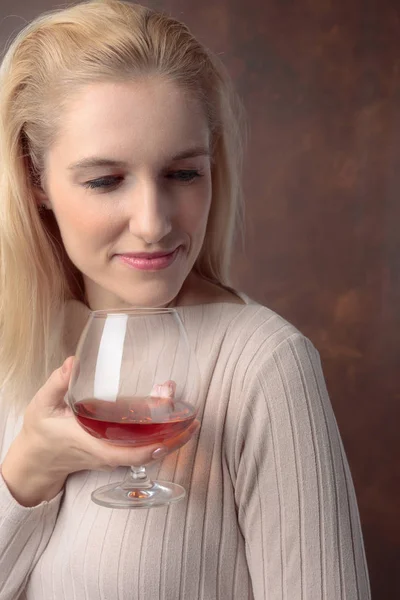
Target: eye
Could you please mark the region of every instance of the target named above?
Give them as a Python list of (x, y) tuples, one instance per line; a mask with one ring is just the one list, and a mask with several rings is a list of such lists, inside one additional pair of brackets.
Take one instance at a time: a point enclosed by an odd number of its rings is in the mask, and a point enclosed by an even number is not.
[(92, 189), (103, 191), (111, 191), (117, 187), (123, 180), (123, 176), (107, 176), (101, 177), (96, 179), (87, 181), (82, 185), (87, 188)]
[(198, 178), (202, 176), (198, 170), (179, 170), (175, 171), (172, 171), (166, 174), (167, 178), (180, 182), (185, 183), (189, 183)]

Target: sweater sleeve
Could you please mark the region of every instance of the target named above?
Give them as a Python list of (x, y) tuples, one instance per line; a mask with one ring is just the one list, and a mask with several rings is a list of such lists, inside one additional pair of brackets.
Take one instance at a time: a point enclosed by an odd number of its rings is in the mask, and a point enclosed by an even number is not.
[(49, 502), (44, 502), (32, 508), (20, 506), (10, 493), (2, 476), (0, 474), (0, 600), (16, 600), (20, 595), (32, 570), (46, 546), (53, 531), (63, 491)]
[(238, 425), (235, 448), (235, 491), (239, 523), (246, 544), (246, 554), (255, 600), (370, 600), (369, 583), (356, 497), (348, 464), (325, 385), (318, 353), (309, 341), (296, 331), (265, 357), (258, 356), (249, 367), (243, 387), (243, 403)]

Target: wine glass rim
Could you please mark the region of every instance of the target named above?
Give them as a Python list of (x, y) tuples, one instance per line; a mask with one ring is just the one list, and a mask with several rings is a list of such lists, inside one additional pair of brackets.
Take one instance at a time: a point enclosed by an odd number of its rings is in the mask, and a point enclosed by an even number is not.
[(167, 308), (159, 307), (137, 307), (133, 306), (126, 308), (104, 309), (92, 310), (91, 313), (93, 317), (100, 316), (114, 315), (145, 314), (153, 315), (160, 314), (177, 314), (176, 308), (165, 307)]

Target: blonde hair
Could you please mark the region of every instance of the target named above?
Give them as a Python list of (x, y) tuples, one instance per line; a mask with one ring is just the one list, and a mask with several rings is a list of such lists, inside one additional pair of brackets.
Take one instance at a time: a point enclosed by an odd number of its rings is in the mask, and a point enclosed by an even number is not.
[(160, 75), (195, 93), (204, 106), (212, 137), (212, 174), (213, 196), (204, 244), (194, 268), (204, 277), (223, 286), (229, 285), (229, 266), (237, 217), (240, 211), (241, 129), (241, 109), (226, 72), (220, 61), (196, 40), (185, 25), (165, 15), (142, 6), (116, 0), (91, 0), (65, 9), (48, 12), (33, 21), (20, 32), (7, 51), (0, 70), (0, 297), (0, 385), (14, 401), (24, 404), (66, 355), (61, 342), (63, 329), (63, 309), (67, 299), (84, 300), (81, 279), (65, 254), (57, 227), (50, 216), (40, 218), (33, 188), (44, 180), (44, 155), (55, 139), (64, 107), (73, 93), (91, 81), (124, 80), (150, 74)]

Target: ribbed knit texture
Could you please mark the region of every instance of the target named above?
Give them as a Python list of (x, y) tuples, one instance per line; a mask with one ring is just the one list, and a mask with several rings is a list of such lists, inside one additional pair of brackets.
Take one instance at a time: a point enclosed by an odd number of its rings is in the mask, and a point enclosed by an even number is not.
[[(0, 478), (0, 600), (121, 600), (370, 600), (370, 592), (357, 505), (350, 472), (326, 389), (317, 351), (296, 329), (270, 310), (255, 303), (244, 305), (221, 303), (178, 308), (199, 358), (201, 373), (201, 429), (186, 446), (148, 469), (151, 476), (180, 483), (188, 490), (186, 499), (174, 505), (147, 510), (114, 510), (96, 506), (89, 495), (97, 487), (124, 478), (125, 467), (110, 473), (85, 471), (69, 476), (63, 493), (52, 501), (33, 508), (19, 507)], [(21, 424), (0, 408), (0, 440), (3, 457)]]

